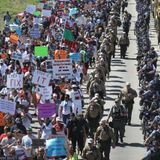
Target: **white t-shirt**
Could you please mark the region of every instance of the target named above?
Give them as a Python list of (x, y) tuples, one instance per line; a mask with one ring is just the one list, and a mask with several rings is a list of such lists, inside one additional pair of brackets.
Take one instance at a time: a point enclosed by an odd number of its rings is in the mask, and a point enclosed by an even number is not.
[(82, 112), (82, 94), (80, 90), (75, 90), (77, 91), (72, 90), (71, 92), (71, 96), (70, 96), (72, 100), (72, 101), (75, 105), (76, 109), (77, 107), (77, 111), (80, 115)]
[(65, 100), (61, 102), (60, 107), (61, 109), (62, 107), (62, 113), (63, 115), (67, 115), (71, 113), (71, 108), (72, 110), (72, 112), (75, 108), (74, 104), (70, 101), (65, 101)]

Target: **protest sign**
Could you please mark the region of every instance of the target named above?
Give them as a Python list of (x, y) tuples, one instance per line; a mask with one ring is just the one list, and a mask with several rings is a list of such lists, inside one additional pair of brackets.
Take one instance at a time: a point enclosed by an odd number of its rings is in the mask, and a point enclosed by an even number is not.
[(0, 99), (0, 111), (4, 113), (8, 113), (12, 115), (14, 115), (15, 114), (16, 104), (15, 102), (7, 101), (9, 100)]
[(37, 70), (35, 72), (34, 70), (32, 81), (32, 83), (37, 84), (41, 86), (48, 86), (51, 78), (51, 74)]
[(16, 43), (17, 45), (19, 38), (17, 35), (13, 34), (11, 34), (10, 39), (10, 40), (12, 43)]
[(41, 14), (41, 12), (39, 11), (35, 11), (33, 14), (34, 16), (39, 17)]
[(11, 57), (11, 59), (17, 60), (21, 61), (22, 59), (22, 54), (17, 52), (12, 52)]
[(69, 9), (69, 14), (72, 15), (77, 13), (77, 8), (73, 8)]
[(69, 55), (71, 60), (73, 61), (71, 62), (78, 62), (81, 58), (81, 57), (80, 53), (70, 53)]
[(66, 156), (65, 143), (65, 138), (55, 138), (47, 140), (46, 141), (46, 145), (47, 153), (46, 153), (48, 157), (57, 157)]
[(64, 76), (68, 79), (72, 79), (72, 75), (73, 71), (72, 66), (72, 61), (69, 59), (63, 59), (59, 60), (53, 60), (53, 70), (54, 68), (53, 75), (53, 79), (58, 79), (62, 76)]
[(43, 57), (48, 56), (48, 46), (35, 46), (34, 51), (35, 56), (39, 56)]
[(7, 88), (16, 88), (14, 89), (19, 88), (23, 88), (23, 74), (12, 73), (12, 74), (7, 75)]
[(38, 106), (38, 114), (39, 118), (48, 118), (52, 116), (56, 113), (56, 105), (54, 104), (48, 103), (44, 103), (46, 104), (38, 104), (37, 108)]
[(36, 11), (36, 6), (34, 5), (28, 5), (26, 8), (26, 12), (32, 14)]
[(30, 36), (34, 38), (39, 38), (41, 36), (40, 31), (38, 27), (35, 27), (31, 29), (30, 32)]
[(47, 86), (43, 87), (40, 87), (38, 88), (40, 96), (41, 95), (43, 96), (41, 98), (45, 100), (51, 99), (52, 91), (52, 86)]
[(43, 17), (50, 17), (51, 15), (51, 10), (44, 10), (43, 8), (41, 15)]
[(41, 18), (36, 17), (36, 18), (33, 19), (33, 23), (36, 24), (40, 24), (41, 22)]
[(80, 16), (76, 18), (76, 23), (79, 25), (86, 25), (87, 19), (84, 15)]
[(67, 51), (65, 50), (55, 50), (54, 55), (54, 59), (67, 59)]

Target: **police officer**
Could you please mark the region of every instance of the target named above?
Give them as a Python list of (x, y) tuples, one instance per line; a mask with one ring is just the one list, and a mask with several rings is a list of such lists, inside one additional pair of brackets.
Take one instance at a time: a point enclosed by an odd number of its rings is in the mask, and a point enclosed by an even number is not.
[(120, 105), (120, 100), (118, 99), (115, 100), (115, 105), (111, 108), (107, 121), (108, 123), (111, 116), (112, 118), (113, 125), (114, 131), (114, 132), (116, 139), (116, 143), (117, 145), (119, 140), (119, 136), (120, 134), (120, 139), (121, 143), (123, 143), (123, 139), (125, 130), (125, 118), (127, 115), (127, 113), (124, 107), (122, 106), (124, 105)]
[[(100, 126), (98, 127), (96, 131), (94, 140), (96, 144), (96, 141), (98, 141), (98, 144), (100, 151), (102, 155), (103, 160), (109, 160), (109, 158), (111, 146), (114, 148), (115, 148), (115, 138), (114, 134), (112, 130), (107, 123), (107, 121), (103, 119), (103, 120), (100, 121)], [(103, 158), (103, 154), (104, 152), (104, 156)]]
[(131, 89), (131, 85), (128, 81), (126, 84), (126, 85), (122, 91), (120, 95), (120, 99), (121, 98), (123, 103), (124, 103), (126, 110), (127, 108), (128, 114), (128, 125), (131, 125), (132, 109), (133, 111), (134, 98), (138, 97), (137, 96), (137, 92), (132, 88)]

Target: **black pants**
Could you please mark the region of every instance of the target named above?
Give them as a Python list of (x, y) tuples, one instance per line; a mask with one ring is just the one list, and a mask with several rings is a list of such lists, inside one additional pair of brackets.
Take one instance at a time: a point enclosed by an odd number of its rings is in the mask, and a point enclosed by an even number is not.
[(126, 103), (125, 106), (126, 110), (127, 108), (128, 114), (128, 121), (126, 122), (131, 123), (132, 113), (133, 107), (133, 103)]
[(78, 137), (72, 137), (71, 140), (74, 151), (76, 151), (76, 144), (78, 144), (78, 147), (81, 152), (82, 152), (82, 151), (84, 147), (84, 139), (83, 138), (85, 137), (81, 136), (76, 136)]
[(127, 49), (127, 45), (126, 44), (124, 45), (120, 45), (120, 54), (121, 58), (125, 58)]
[[(104, 141), (100, 140), (99, 143), (99, 148), (102, 155), (101, 158), (102, 156), (101, 160), (109, 160), (110, 155), (111, 143), (111, 139), (110, 139), (106, 141)], [(104, 157), (103, 155), (104, 153)]]
[(124, 121), (120, 120), (113, 120), (113, 122), (114, 134), (116, 139), (116, 143), (118, 143), (119, 139), (119, 135), (121, 140), (122, 139), (123, 139), (125, 131), (125, 125)]

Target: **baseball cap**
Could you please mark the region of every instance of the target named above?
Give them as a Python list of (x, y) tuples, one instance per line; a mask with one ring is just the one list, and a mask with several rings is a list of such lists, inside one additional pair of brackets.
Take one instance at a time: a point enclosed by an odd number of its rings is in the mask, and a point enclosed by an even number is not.
[(132, 83), (126, 82), (126, 86), (130, 86), (131, 84)]

